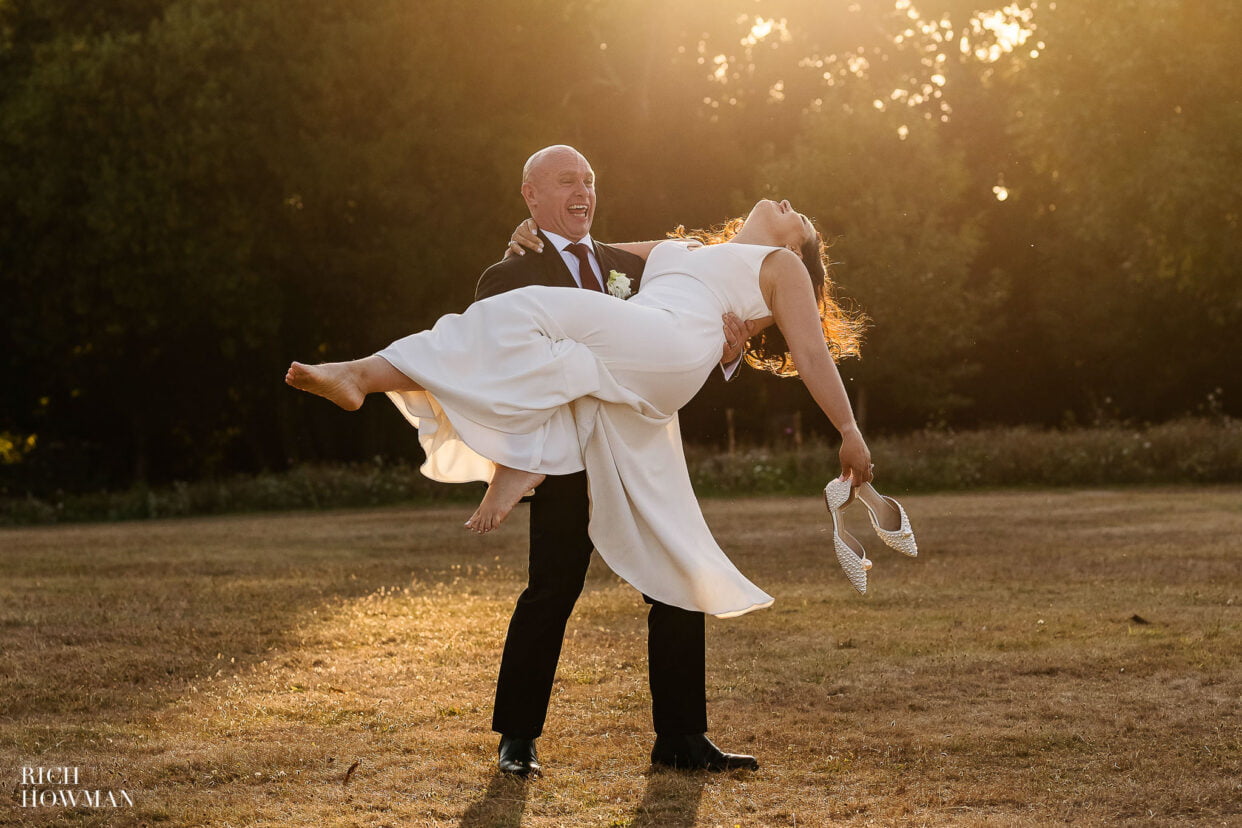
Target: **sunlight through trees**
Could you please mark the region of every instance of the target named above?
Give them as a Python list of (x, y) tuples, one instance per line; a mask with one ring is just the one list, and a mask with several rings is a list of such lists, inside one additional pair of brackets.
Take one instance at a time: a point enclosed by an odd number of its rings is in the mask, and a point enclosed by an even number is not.
[[(757, 196), (786, 196), (817, 219), (832, 240), (838, 283), (874, 321), (861, 359), (843, 367), (874, 429), (900, 430), (932, 424), (1089, 422), (1104, 417), (1157, 420), (1202, 408), (1241, 413), (1236, 331), (1242, 323), (1239, 234), (1242, 110), (1236, 90), (1242, 5), (1216, 0), (973, 3), (962, 0), (685, 2), (575, 0), (454, 4), (285, 0), (123, 0), (86, 4), (0, 1), (0, 281), (5, 299), (2, 350), (8, 385), (0, 426), (6, 440), (0, 483), (15, 491), (285, 467), (290, 461), (410, 454), (414, 443), (391, 412), (366, 411), (352, 430), (288, 392), (278, 380), (291, 356), (354, 357), (461, 307), (525, 210), (517, 191), (521, 163), (534, 148), (562, 141), (580, 146), (599, 172), (598, 238), (653, 238), (677, 225), (704, 226), (743, 212)], [(763, 441), (794, 411), (810, 409), (801, 386), (751, 375), (727, 387), (711, 385), (681, 418), (689, 442), (720, 439), (729, 407), (739, 429)]]

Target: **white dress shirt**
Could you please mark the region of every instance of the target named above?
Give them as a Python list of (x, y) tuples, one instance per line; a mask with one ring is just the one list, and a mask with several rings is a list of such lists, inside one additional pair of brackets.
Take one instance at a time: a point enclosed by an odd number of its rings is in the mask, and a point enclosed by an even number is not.
[[(578, 287), (582, 287), (579, 269), (580, 263), (577, 257), (566, 249), (569, 245), (575, 243), (568, 239), (545, 229), (543, 233), (553, 245), (560, 254)], [(605, 281), (602, 277), (602, 273), (591, 236), (588, 234), (578, 241), (589, 249), (588, 257), (593, 271), (601, 287), (606, 290)]]

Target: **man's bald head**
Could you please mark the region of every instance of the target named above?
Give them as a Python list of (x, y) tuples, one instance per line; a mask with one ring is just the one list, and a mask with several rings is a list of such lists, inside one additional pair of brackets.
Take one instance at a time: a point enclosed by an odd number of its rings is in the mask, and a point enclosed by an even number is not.
[(590, 166), (583, 155), (574, 148), (567, 145), (552, 145), (541, 149), (532, 154), (524, 164), (522, 176), (522, 183), (526, 183), (531, 180), (532, 174), (539, 168), (549, 164), (554, 164), (577, 160), (588, 167)]
[(594, 172), (584, 156), (575, 149), (565, 145), (555, 145), (541, 149), (530, 156), (523, 168), (522, 193), (532, 216), (541, 228), (556, 233), (577, 242), (589, 233), (596, 205), (595, 182)]

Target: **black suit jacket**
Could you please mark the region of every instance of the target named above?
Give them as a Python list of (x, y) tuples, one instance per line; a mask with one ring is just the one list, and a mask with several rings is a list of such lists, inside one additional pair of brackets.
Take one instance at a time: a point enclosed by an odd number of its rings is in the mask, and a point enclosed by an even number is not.
[[(524, 256), (512, 256), (489, 267), (482, 275), (476, 287), (475, 301), (522, 287), (536, 285), (578, 288), (563, 258), (541, 231), (539, 235), (544, 244), (543, 252), (537, 253), (528, 250)], [(631, 281), (631, 289), (635, 294), (639, 288), (645, 262), (641, 257), (600, 242), (594, 241), (595, 251), (604, 279), (607, 280), (610, 271), (615, 270), (626, 275)]]

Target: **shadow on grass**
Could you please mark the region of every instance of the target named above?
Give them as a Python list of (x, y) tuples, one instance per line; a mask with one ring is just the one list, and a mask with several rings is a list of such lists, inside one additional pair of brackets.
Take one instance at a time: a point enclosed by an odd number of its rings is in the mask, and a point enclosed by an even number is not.
[(270, 658), (296, 662), (302, 638), (320, 619), (382, 588), (399, 588), (415, 582), (424, 593), (474, 573), (460, 561), (480, 562), (479, 552), (439, 531), (417, 532), (409, 527), (448, 525), (457, 513), (380, 511), (331, 514), (93, 525), (66, 530), (17, 530), (5, 533), (7, 579), (0, 587), (0, 716), (17, 724), (16, 729), (0, 727), (0, 751), (11, 746), (25, 756), (47, 748), (34, 734), (42, 726), (63, 730), (65, 720), (111, 721), (145, 716), (184, 696), (191, 687), (243, 672)]
[(687, 773), (652, 768), (647, 775), (647, 784), (642, 801), (636, 810), (632, 828), (689, 828), (695, 824), (706, 780), (705, 772)]
[(469, 805), (459, 823), (460, 828), (507, 828), (519, 826), (525, 809), (528, 792), (527, 782), (507, 775), (498, 771), (493, 774), (486, 789), (481, 796)]

